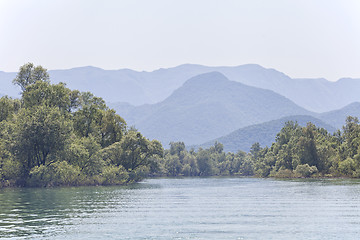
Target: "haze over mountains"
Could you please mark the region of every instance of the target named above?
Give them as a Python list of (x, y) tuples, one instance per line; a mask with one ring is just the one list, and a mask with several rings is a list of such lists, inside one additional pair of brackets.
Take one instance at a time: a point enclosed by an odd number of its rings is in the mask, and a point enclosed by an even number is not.
[(272, 91), (253, 87), (229, 80), (222, 74), (217, 72), (212, 72), (199, 75), (190, 79), (186, 82), (169, 97), (160, 103), (143, 105), (138, 107), (121, 104), (112, 106), (117, 112), (125, 118), (129, 125), (134, 125), (147, 136), (160, 140), (165, 146), (171, 141), (183, 141), (188, 145), (199, 144), (215, 139), (212, 143), (217, 140), (223, 143), (227, 149), (228, 145), (222, 142), (223, 140), (227, 143), (237, 143), (241, 140), (244, 144), (238, 147), (246, 146), (247, 150), (254, 141), (254, 136), (259, 135), (252, 131), (247, 135), (240, 131), (244, 135), (237, 139), (233, 137), (214, 139), (228, 134), (241, 128), (283, 118), (277, 122), (260, 127), (267, 129), (258, 141), (269, 146), (269, 138), (274, 141), (276, 134), (287, 119), (297, 121), (303, 125), (310, 121), (332, 132), (343, 125), (347, 115), (360, 116), (360, 103), (354, 103), (339, 110), (319, 114), (300, 107), (288, 99)]
[(242, 127), (291, 115), (310, 114), (310, 112), (298, 106), (286, 98), (272, 91), (248, 86), (241, 83), (228, 80), (223, 74), (216, 72), (212, 72), (199, 75), (190, 79), (186, 82), (170, 96), (160, 103), (129, 108), (124, 109), (120, 106), (114, 106), (116, 111), (125, 118), (130, 125), (134, 125), (147, 136), (158, 139), (164, 143), (172, 141), (183, 141), (189, 144), (197, 144), (232, 131)]
[[(274, 69), (267, 69), (255, 64), (250, 64), (233, 67), (213, 67), (191, 64), (186, 64), (175, 67), (148, 72), (139, 72), (128, 69), (114, 70), (105, 70), (94, 67), (83, 67), (64, 70), (53, 70), (49, 71), (53, 83), (64, 82), (72, 89), (79, 89), (83, 91), (91, 91), (96, 95), (101, 96), (108, 102), (126, 102), (132, 105), (137, 105), (158, 103), (168, 97), (174, 91), (190, 78), (200, 74), (215, 71), (222, 73), (230, 80), (240, 82), (248, 85), (271, 90), (284, 96), (291, 100), (298, 105), (308, 110), (316, 112), (324, 112), (339, 109), (353, 102), (360, 101), (360, 95), (357, 93), (360, 88), (360, 79), (343, 78), (335, 82), (331, 82), (324, 79), (293, 79), (286, 75)], [(16, 96), (20, 92), (10, 83), (17, 73), (10, 73), (0, 72), (0, 94), (6, 94), (10, 96)]]
[[(271, 90), (284, 96), (303, 108), (316, 112), (325, 112), (341, 108), (353, 102), (360, 101), (360, 96), (357, 90), (360, 89), (360, 79), (343, 78), (335, 82), (331, 82), (324, 79), (292, 79), (286, 75), (273, 69), (267, 69), (255, 64), (244, 65), (235, 67), (209, 67), (200, 65), (187, 64), (176, 67), (167, 69), (161, 69), (151, 72), (138, 72), (126, 69), (114, 71), (90, 67), (70, 70), (77, 75), (74, 75), (67, 70), (49, 71), (55, 82), (65, 81), (70, 88), (82, 89), (86, 85), (86, 90), (94, 92), (96, 95), (103, 96), (109, 102), (127, 102), (133, 105), (150, 104), (156, 103), (163, 100), (190, 78), (200, 74), (215, 71), (222, 73), (230, 80), (240, 82), (247, 85)], [(100, 78), (102, 86), (97, 85)]]
[[(266, 69), (258, 65), (251, 64), (234, 67), (210, 67), (190, 64), (167, 69), (161, 69), (151, 72), (139, 72), (127, 69), (117, 70), (105, 70), (93, 67), (84, 67), (65, 70), (55, 70), (49, 71), (52, 83), (65, 82), (69, 88), (92, 92), (97, 96), (102, 97), (127, 121), (128, 125), (133, 125), (150, 138), (159, 139), (167, 148), (169, 141), (183, 141), (188, 145), (213, 143), (216, 139), (225, 145), (225, 150), (236, 151), (236, 146), (242, 150), (247, 150), (256, 139), (262, 144), (268, 144), (270, 140), (274, 142), (274, 133), (278, 132), (286, 119), (298, 120), (302, 124), (309, 120), (331, 131), (342, 126), (345, 122), (346, 115), (360, 116), (360, 104), (355, 102), (360, 101), (360, 79), (341, 79), (336, 82), (330, 82), (324, 79), (292, 79), (284, 74), (273, 69)], [(10, 82), (15, 78), (16, 73), (0, 72), (0, 95), (19, 96), (20, 90)]]
[(262, 147), (266, 146), (270, 147), (274, 141), (278, 132), (279, 132), (286, 122), (291, 121), (296, 122), (301, 126), (305, 126), (309, 121), (318, 127), (326, 129), (330, 133), (334, 133), (337, 129), (341, 129), (345, 122), (346, 116), (355, 116), (360, 117), (360, 103), (356, 102), (349, 105), (341, 109), (319, 114), (313, 113), (313, 116), (305, 115), (290, 116), (275, 120), (258, 124), (251, 125), (243, 128), (238, 129), (224, 136), (212, 140), (199, 145), (189, 146), (196, 149), (200, 147), (207, 148), (214, 145), (215, 142), (221, 142), (224, 146), (224, 151), (236, 152), (240, 150), (245, 151), (249, 151), (253, 143), (259, 142)]
[(214, 145), (215, 142), (219, 142), (223, 144), (225, 152), (236, 152), (240, 150), (248, 152), (253, 144), (257, 142), (263, 147), (268, 146), (269, 148), (274, 141), (278, 132), (280, 131), (286, 122), (290, 121), (297, 122), (301, 126), (306, 126), (309, 121), (314, 124), (318, 127), (324, 128), (331, 133), (337, 129), (321, 120), (311, 116), (298, 115), (296, 116), (290, 116), (275, 120), (263, 123), (253, 125), (236, 130), (227, 135), (207, 142), (196, 146), (190, 146), (196, 149), (200, 147), (204, 148), (208, 148)]

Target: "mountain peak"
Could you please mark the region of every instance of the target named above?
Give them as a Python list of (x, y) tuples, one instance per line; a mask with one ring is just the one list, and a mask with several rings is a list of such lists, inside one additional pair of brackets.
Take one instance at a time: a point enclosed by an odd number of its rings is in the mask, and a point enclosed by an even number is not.
[(184, 83), (184, 86), (195, 85), (206, 85), (210, 84), (212, 85), (221, 83), (229, 81), (230, 80), (221, 73), (216, 71), (214, 71), (212, 72), (204, 73), (191, 78)]
[(83, 66), (79, 67), (75, 67), (68, 70), (77, 71), (104, 71), (104, 69), (98, 67), (92, 66)]

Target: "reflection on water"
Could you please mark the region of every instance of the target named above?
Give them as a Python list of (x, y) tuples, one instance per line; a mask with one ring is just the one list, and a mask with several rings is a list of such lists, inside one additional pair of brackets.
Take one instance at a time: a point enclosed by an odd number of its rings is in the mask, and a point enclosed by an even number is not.
[[(23, 189), (6, 189), (0, 190), (0, 238), (8, 237), (33, 236), (48, 236), (66, 232), (69, 226), (79, 224), (85, 218), (94, 217), (94, 213), (102, 211), (111, 211), (114, 206), (118, 207), (127, 203), (128, 189), (120, 187), (81, 187), (73, 188), (64, 188), (42, 189), (33, 188)], [(137, 185), (130, 187), (136, 190)]]
[(331, 179), (321, 180), (308, 179), (283, 180), (244, 178), (187, 178), (183, 179), (150, 179), (140, 183), (125, 187), (85, 187), (42, 189), (0, 189), (0, 238), (45, 239), (242, 239), (357, 239), (360, 232), (360, 180)]

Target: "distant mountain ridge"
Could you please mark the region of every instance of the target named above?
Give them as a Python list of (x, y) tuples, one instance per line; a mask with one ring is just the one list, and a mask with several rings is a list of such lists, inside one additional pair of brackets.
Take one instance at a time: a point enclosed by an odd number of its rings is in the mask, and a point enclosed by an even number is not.
[[(94, 67), (83, 67), (64, 70), (50, 70), (49, 72), (51, 79), (54, 83), (61, 82), (65, 82), (69, 88), (92, 92), (96, 95), (102, 97), (108, 102), (114, 103), (119, 102), (125, 102), (135, 105), (150, 104), (157, 103), (165, 99), (169, 96), (186, 81), (190, 78), (200, 74), (215, 71), (222, 73), (230, 80), (243, 83), (247, 85), (271, 90), (284, 96), (291, 100), (298, 105), (308, 110), (316, 112), (325, 112), (341, 108), (353, 102), (360, 101), (360, 94), (357, 93), (360, 88), (360, 79), (343, 78), (335, 82), (331, 82), (324, 79), (293, 79), (283, 73), (273, 69), (267, 69), (255, 64), (249, 64), (232, 67), (213, 67), (191, 64), (184, 64), (173, 68), (161, 69), (150, 72), (140, 72), (128, 69), (112, 70), (105, 70)], [(20, 90), (11, 85), (11, 81), (16, 75), (16, 73), (10, 73), (0, 72), (0, 92), (14, 97), (18, 96)]]
[(330, 133), (334, 133), (337, 129), (341, 130), (345, 123), (346, 117), (351, 116), (360, 117), (360, 102), (355, 102), (340, 109), (320, 114), (314, 113), (310, 116), (308, 115), (290, 116), (275, 120), (263, 123), (253, 125), (236, 130), (227, 135), (221, 137), (199, 145), (191, 146), (189, 148), (193, 147), (197, 149), (198, 147), (206, 148), (212, 146), (216, 141), (222, 143), (225, 151), (236, 152), (240, 150), (245, 151), (249, 151), (252, 144), (258, 141), (262, 147), (269, 146), (275, 141), (276, 134), (278, 133), (287, 121), (297, 122), (299, 125), (304, 126), (309, 122), (313, 123), (318, 127), (325, 128)]
[(307, 123), (310, 122), (314, 124), (318, 127), (325, 128), (328, 132), (333, 133), (336, 129), (336, 128), (314, 117), (310, 116), (305, 116), (301, 115), (299, 116), (290, 116), (275, 120), (263, 123), (253, 125), (236, 130), (227, 135), (207, 142), (199, 145), (193, 146), (189, 146), (198, 149), (199, 147), (206, 148), (214, 145), (215, 142), (221, 142), (224, 146), (224, 151), (229, 152), (237, 152), (240, 150), (248, 152), (253, 144), (257, 142), (260, 143), (261, 147), (270, 147), (273, 142), (275, 142), (275, 138), (282, 128), (286, 122), (290, 121), (297, 122), (301, 126), (306, 126)]
[(340, 109), (327, 112), (319, 114), (315, 114), (314, 116), (320, 119), (330, 125), (333, 126), (338, 129), (341, 129), (342, 127), (345, 123), (345, 121), (348, 116), (352, 116), (360, 118), (360, 103), (358, 102), (354, 102)]
[(0, 71), (0, 95), (4, 96), (5, 95), (16, 98), (20, 97), (19, 92), (20, 94), (20, 88), (16, 86), (12, 83), (12, 80), (16, 77), (16, 73), (9, 73)]
[(310, 115), (312, 113), (298, 106), (286, 98), (272, 91), (245, 85), (241, 83), (228, 80), (224, 75), (218, 72), (210, 72), (193, 77), (186, 82), (170, 96), (160, 103), (135, 107), (130, 107), (126, 105), (113, 106), (118, 113), (125, 118), (129, 125), (133, 125), (150, 138), (154, 138), (159, 140), (166, 145), (171, 141), (183, 141), (187, 144), (198, 144), (213, 138), (222, 136), (241, 127), (272, 120), (291, 115)]
[[(147, 137), (161, 140), (165, 146), (171, 141), (184, 141), (187, 145), (200, 144), (221, 137), (245, 127), (247, 130), (257, 128), (253, 125), (295, 115), (303, 115), (312, 116), (314, 121), (322, 125), (327, 124), (339, 129), (345, 122), (345, 118), (349, 115), (360, 117), (360, 103), (352, 103), (340, 109), (322, 113), (311, 112), (297, 105), (287, 98), (271, 90), (246, 85), (236, 81), (232, 81), (221, 72), (207, 72), (216, 67), (207, 67), (199, 65), (183, 65), (171, 69), (162, 69), (152, 72), (138, 72), (128, 69), (107, 71), (93, 67), (76, 68), (68, 70), (60, 70), (50, 71), (51, 79), (54, 83), (60, 82), (60, 79), (71, 79), (75, 76), (75, 80), (66, 84), (71, 88), (77, 88), (83, 91), (93, 91), (95, 95), (109, 99), (117, 100), (121, 97), (139, 102), (139, 92), (142, 97), (142, 101), (150, 101), (151, 95), (142, 90), (145, 83), (152, 88), (156, 88), (160, 95), (169, 90), (160, 86), (163, 81), (167, 82), (165, 76), (178, 72), (177, 77), (168, 82), (174, 85), (181, 84), (172, 94), (162, 101), (155, 104), (147, 104), (136, 106), (124, 102), (108, 104), (113, 108), (127, 121), (128, 125), (133, 125), (144, 133)], [(245, 65), (237, 67), (218, 67), (232, 77), (241, 76), (241, 82), (254, 82), (264, 85), (272, 83), (278, 86), (285, 86), (293, 81), (284, 74), (272, 69), (265, 69), (257, 65)], [(19, 95), (20, 90), (10, 82), (16, 77), (15, 73), (0, 72), (0, 97), (3, 92)], [(353, 88), (350, 93), (355, 94), (358, 90), (351, 79), (341, 79), (338, 84)], [(139, 74), (146, 76), (156, 74), (158, 86), (152, 86), (153, 81), (145, 81)], [(312, 79), (297, 79), (304, 85), (314, 86)], [(206, 73), (194, 76), (183, 83), (183, 77), (194, 74), (199, 71), (206, 71)], [(324, 84), (329, 84), (325, 79), (316, 79), (316, 83), (319, 89)], [(342, 96), (333, 93), (327, 88), (328, 93), (330, 97), (332, 93), (335, 99)], [(270, 139), (272, 131), (262, 139)], [(11, 89), (7, 92), (1, 89)], [(240, 141), (234, 138), (234, 143)], [(277, 78), (268, 77), (277, 75)], [(248, 143), (252, 137), (250, 135)], [(324, 96), (328, 95), (323, 92)]]

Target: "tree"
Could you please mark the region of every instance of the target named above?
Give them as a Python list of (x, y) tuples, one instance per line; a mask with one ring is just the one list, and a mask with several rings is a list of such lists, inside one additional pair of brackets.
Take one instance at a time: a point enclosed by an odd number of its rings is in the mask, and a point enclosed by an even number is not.
[(19, 71), (16, 77), (13, 81), (14, 84), (19, 85), (22, 91), (24, 91), (28, 85), (33, 84), (38, 81), (49, 82), (49, 74), (48, 74), (46, 69), (41, 66), (37, 66), (35, 67), (33, 63), (28, 63), (20, 67)]
[(21, 67), (13, 83), (20, 86), (22, 91), (21, 99), (16, 100), (6, 97), (0, 98), (0, 187), (7, 186), (43, 186), (76, 185), (122, 184), (137, 181), (148, 175), (149, 171), (155, 172), (158, 168), (157, 160), (163, 156), (163, 147), (157, 140), (150, 141), (134, 130), (127, 131), (125, 121), (113, 110), (107, 107), (104, 100), (88, 92), (81, 93), (77, 90), (69, 90), (64, 83), (51, 84), (46, 70), (40, 66), (35, 67), (31, 62)]
[(121, 165), (129, 172), (133, 171), (139, 167), (148, 165), (151, 158), (155, 156), (163, 156), (163, 149), (161, 144), (159, 141), (155, 140), (150, 141), (141, 135), (141, 133), (134, 131), (129, 131), (120, 141), (113, 144), (103, 150), (103, 158), (105, 153), (107, 159), (114, 164), (118, 166)]
[(280, 144), (278, 145), (283, 145), (288, 143), (290, 140), (292, 136), (296, 135), (297, 130), (299, 130), (300, 126), (299, 127), (298, 123), (292, 121), (288, 121), (277, 135), (276, 138), (276, 143)]
[(250, 153), (255, 161), (256, 160), (257, 160), (259, 156), (259, 153), (261, 150), (260, 144), (257, 142), (253, 144), (250, 149)]
[(22, 100), (25, 108), (29, 108), (41, 105), (45, 105), (49, 107), (56, 107), (64, 113), (68, 113), (77, 106), (72, 105), (76, 102), (75, 96), (78, 91), (72, 91), (63, 83), (55, 84), (51, 84), (48, 82), (39, 81), (26, 87), (22, 95)]
[(35, 166), (46, 165), (49, 155), (54, 154), (63, 149), (71, 131), (71, 125), (69, 121), (67, 121), (58, 109), (42, 105), (29, 109), (21, 109), (15, 121), (14, 126), (15, 128), (13, 134), (13, 149), (14, 155), (22, 162), (26, 175)]
[(216, 141), (214, 144), (215, 145), (209, 148), (210, 152), (215, 153), (221, 154), (223, 151), (223, 144), (220, 143)]
[[(182, 169), (182, 165), (179, 159), (178, 155), (168, 155), (166, 159), (166, 164), (165, 166), (167, 170), (169, 175), (174, 177), (179, 175)], [(189, 169), (184, 169), (187, 170)]]
[(170, 154), (172, 155), (176, 155), (180, 156), (180, 153), (185, 150), (185, 146), (184, 142), (171, 142), (169, 143), (170, 147)]
[(212, 175), (213, 171), (213, 164), (210, 156), (209, 151), (200, 149), (198, 153), (196, 158), (199, 171), (199, 174), (202, 176), (208, 176)]
[(359, 119), (356, 117), (347, 116), (345, 125), (343, 128), (343, 134), (345, 142), (344, 142), (346, 150), (345, 153), (345, 157), (348, 157), (353, 158), (357, 153), (357, 151), (360, 145), (360, 130)]
[[(316, 131), (316, 127), (312, 123), (308, 123), (306, 127), (302, 129), (302, 136), (298, 139), (297, 148), (295, 148), (297, 154), (301, 164), (307, 164), (311, 166), (315, 166), (318, 168), (322, 166), (319, 166), (319, 160), (317, 152), (316, 144), (314, 135)], [(298, 166), (293, 166), (294, 169)]]
[(20, 101), (16, 99), (11, 99), (6, 96), (1, 98), (0, 99), (0, 122), (6, 120), (11, 117), (20, 109), (20, 105), (21, 105)]
[(83, 92), (85, 93), (81, 93), (79, 101), (79, 108), (81, 108), (74, 113), (74, 129), (76, 134), (80, 137), (87, 137), (91, 134), (99, 139), (100, 143), (101, 135), (100, 131), (103, 113), (107, 108), (105, 104), (105, 101), (101, 98), (96, 97), (92, 94), (88, 92)]
[(129, 131), (123, 138), (120, 142), (121, 147), (122, 151), (121, 160), (121, 164), (128, 170), (133, 170), (142, 165), (146, 165), (148, 162), (150, 157), (157, 156), (163, 156), (163, 149), (160, 142), (156, 140), (150, 141), (144, 137), (143, 137), (141, 133), (137, 132)]
[(101, 137), (101, 141), (100, 143), (102, 147), (106, 147), (116, 142), (120, 141), (124, 134), (126, 129), (126, 124), (125, 120), (118, 115), (116, 113), (113, 109), (108, 109), (110, 110), (101, 110), (101, 117), (99, 125), (99, 130)]

